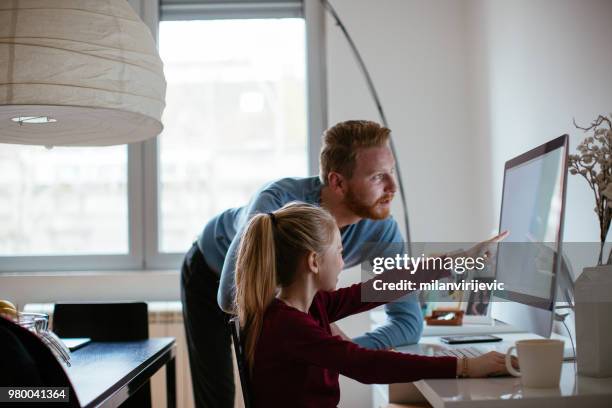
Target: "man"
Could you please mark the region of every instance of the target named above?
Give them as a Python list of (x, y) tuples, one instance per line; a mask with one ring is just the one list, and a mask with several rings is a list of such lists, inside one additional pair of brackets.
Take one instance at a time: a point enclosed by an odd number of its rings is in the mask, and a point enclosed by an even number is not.
[[(246, 206), (227, 210), (211, 220), (186, 256), (182, 269), (181, 294), (195, 399), (197, 407), (234, 407), (234, 388), (228, 313), (232, 313), (235, 276), (235, 258), (242, 231), (251, 217), (257, 213), (273, 211), (292, 201), (300, 201), (324, 207), (334, 216), (341, 232), (345, 266), (350, 267), (365, 261), (363, 245), (367, 243), (397, 243), (403, 241), (398, 225), (390, 215), (390, 205), (396, 191), (395, 164), (389, 145), (390, 130), (370, 121), (346, 121), (333, 126), (324, 133), (320, 161), (319, 177), (282, 179), (262, 187)], [(418, 342), (422, 331), (423, 321), (418, 301), (413, 293), (408, 300), (387, 305), (388, 323), (376, 330), (352, 340), (364, 347), (378, 349)]]

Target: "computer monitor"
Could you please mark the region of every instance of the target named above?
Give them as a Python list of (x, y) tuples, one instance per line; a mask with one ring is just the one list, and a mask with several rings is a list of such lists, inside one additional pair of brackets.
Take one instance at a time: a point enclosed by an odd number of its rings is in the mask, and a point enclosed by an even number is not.
[(561, 263), (561, 251), (567, 172), (568, 135), (563, 135), (506, 162), (504, 176), (499, 231), (509, 230), (510, 234), (503, 243), (499, 244), (496, 260), (496, 279), (500, 282), (504, 282), (505, 290), (494, 293), (492, 300), (492, 317), (526, 331), (546, 337), (550, 336), (553, 322), (558, 270)]

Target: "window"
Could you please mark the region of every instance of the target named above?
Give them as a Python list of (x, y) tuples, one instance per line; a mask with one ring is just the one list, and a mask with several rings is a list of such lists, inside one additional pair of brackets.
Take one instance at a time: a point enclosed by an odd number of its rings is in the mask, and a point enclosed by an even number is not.
[(250, 196), (265, 182), (283, 176), (305, 176), (307, 172), (304, 24), (303, 19), (253, 19), (243, 20), (164, 21), (160, 24), (159, 44), (168, 86), (164, 119), (165, 129), (159, 140), (160, 174), (160, 252), (185, 251), (201, 230), (206, 220), (225, 209), (245, 204)]
[[(39, 146), (0, 145), (0, 272), (26, 271), (178, 268), (183, 254), (210, 218), (224, 209), (244, 205), (252, 193), (267, 181), (286, 176), (306, 176), (312, 168), (312, 153), (318, 151), (318, 140), (309, 139), (307, 133), (319, 134), (324, 122), (323, 75), (319, 74), (324, 47), (317, 43), (315, 53), (307, 51), (306, 44), (321, 41), (323, 36), (305, 28), (309, 24), (322, 24), (322, 9), (318, 3), (304, 4), (300, 1), (214, 0), (128, 0), (157, 36), (168, 84), (163, 134), (157, 139), (131, 145), (99, 148), (54, 148), (49, 150)], [(318, 98), (315, 109), (320, 109), (313, 120), (312, 102), (307, 116), (307, 93)], [(315, 18), (310, 16), (315, 7), (321, 13)], [(314, 77), (306, 81), (307, 72)]]
[(0, 234), (0, 256), (102, 254), (125, 254), (129, 252), (128, 241), (127, 189), (127, 148), (123, 146), (100, 148), (54, 148), (50, 150), (40, 146), (26, 146), (2, 144), (0, 148)]

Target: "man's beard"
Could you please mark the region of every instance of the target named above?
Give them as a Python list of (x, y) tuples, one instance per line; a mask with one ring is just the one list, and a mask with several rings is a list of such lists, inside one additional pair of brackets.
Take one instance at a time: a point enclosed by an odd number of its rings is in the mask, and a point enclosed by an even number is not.
[(390, 201), (394, 198), (392, 194), (385, 195), (380, 198), (372, 205), (368, 205), (359, 200), (357, 196), (354, 193), (350, 187), (344, 199), (345, 204), (353, 213), (362, 218), (377, 220), (381, 220), (387, 218), (390, 213), (390, 207), (380, 208), (377, 206), (383, 201)]

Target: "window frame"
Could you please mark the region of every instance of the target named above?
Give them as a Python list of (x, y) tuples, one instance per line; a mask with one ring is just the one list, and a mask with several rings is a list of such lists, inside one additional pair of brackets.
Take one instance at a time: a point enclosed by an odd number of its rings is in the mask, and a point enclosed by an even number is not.
[[(0, 256), (0, 273), (24, 272), (93, 271), (118, 271), (171, 270), (178, 271), (184, 253), (161, 253), (159, 242), (159, 159), (158, 138), (127, 145), (127, 153), (128, 247), (129, 252), (125, 254), (92, 255), (26, 256)], [(327, 125), (327, 100), (325, 58), (325, 21), (324, 10), (319, 0), (288, 1), (275, 3), (289, 8), (283, 11), (273, 7), (275, 2), (246, 0), (241, 1), (229, 0), (225, 8), (221, 6), (222, 1), (203, 0), (202, 3), (215, 3), (212, 10), (209, 5), (198, 6), (196, 0), (182, 0), (195, 6), (200, 14), (207, 6), (211, 12), (208, 19), (301, 17), (305, 19), (306, 33), (307, 157), (309, 174), (318, 174), (318, 156), (320, 148), (320, 136)], [(161, 10), (160, 0), (127, 0), (148, 26), (157, 43)], [(187, 20), (190, 10), (183, 8), (182, 15), (174, 9), (171, 20)], [(302, 3), (301, 14), (296, 16), (295, 5)], [(203, 227), (207, 220), (202, 220)]]

